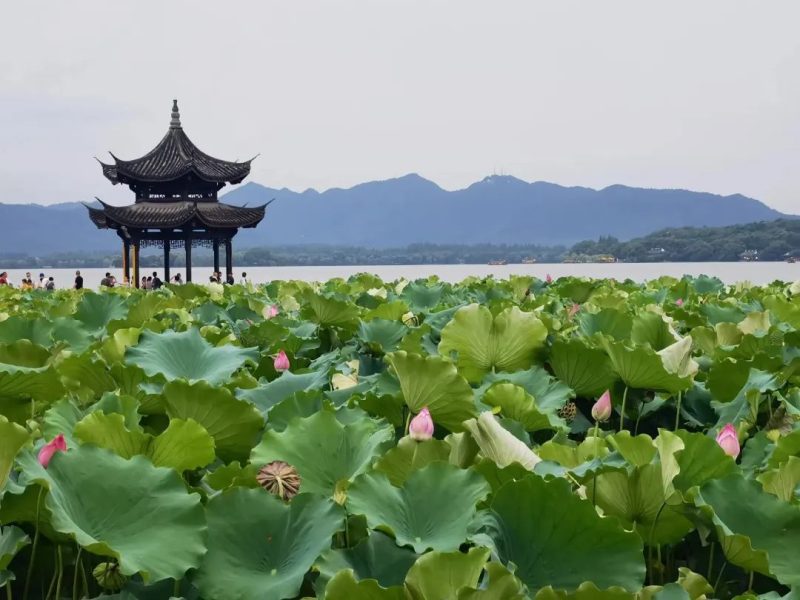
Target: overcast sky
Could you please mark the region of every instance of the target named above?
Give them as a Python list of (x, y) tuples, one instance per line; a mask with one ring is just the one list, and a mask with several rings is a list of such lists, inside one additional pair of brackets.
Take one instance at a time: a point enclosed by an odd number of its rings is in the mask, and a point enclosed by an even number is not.
[(92, 199), (94, 195), (118, 203), (133, 199), (129, 190), (109, 185), (92, 156), (134, 158), (148, 151), (167, 130), (172, 97), (179, 99), (184, 129), (198, 146), (219, 158), (244, 160), (260, 152), (249, 179), (274, 187), (327, 189), (416, 172), (448, 189), (457, 189), (494, 172), (569, 185), (601, 187), (617, 183), (648, 187), (678, 187), (724, 194), (744, 193), (785, 211), (800, 213), (800, 1), (683, 0), (658, 3), (635, 0), (572, 1), (564, 0), (367, 0), (219, 2), (146, 0), (119, 2), (85, 1), (3, 3), (0, 51), (0, 201), (49, 203)]

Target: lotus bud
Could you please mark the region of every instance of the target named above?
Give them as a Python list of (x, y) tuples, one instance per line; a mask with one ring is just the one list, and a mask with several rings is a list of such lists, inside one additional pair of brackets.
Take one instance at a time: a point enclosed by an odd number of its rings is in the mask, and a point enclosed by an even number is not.
[(682, 298), (678, 298), (675, 302), (676, 306), (678, 307), (682, 307), (684, 304), (684, 302)]
[(262, 467), (256, 477), (259, 484), (270, 493), (279, 497), (285, 501), (289, 500), (298, 494), (301, 483), (301, 479), (295, 468), (291, 465), (283, 461), (273, 461)]
[(740, 446), (736, 429), (734, 427), (731, 423), (727, 423), (722, 429), (716, 437), (716, 441), (725, 453), (735, 459), (737, 458), (740, 452)]
[(411, 438), (418, 441), (424, 441), (432, 438), (434, 430), (434, 424), (429, 411), (427, 407), (423, 407), (419, 413), (419, 414), (414, 417), (409, 424), (408, 433)]
[(568, 310), (568, 318), (571, 319), (580, 311), (580, 304), (574, 303), (573, 303), (571, 307)]
[(52, 457), (58, 452), (66, 452), (67, 448), (65, 439), (63, 434), (58, 434), (54, 439), (44, 445), (38, 453), (38, 462), (45, 468), (47, 468)]
[(276, 371), (281, 372), (288, 371), (290, 368), (290, 362), (288, 357), (284, 351), (280, 350), (278, 354), (274, 358), (273, 364)]
[(592, 407), (591, 412), (593, 418), (598, 422), (607, 422), (612, 413), (612, 404), (609, 390), (606, 390), (595, 403)]
[(404, 325), (411, 327), (418, 325), (418, 320), (416, 316), (413, 312), (410, 311), (402, 315), (401, 320)]
[(548, 273), (547, 275), (546, 273), (545, 282), (548, 284), (552, 284), (553, 280), (552, 276)]
[(104, 590), (113, 591), (118, 591), (124, 586), (127, 580), (126, 576), (121, 573), (119, 569), (119, 564), (114, 562), (101, 562), (94, 568), (92, 573), (96, 581)]
[(262, 312), (264, 318), (268, 320), (273, 318), (279, 314), (278, 306), (274, 304), (264, 308)]

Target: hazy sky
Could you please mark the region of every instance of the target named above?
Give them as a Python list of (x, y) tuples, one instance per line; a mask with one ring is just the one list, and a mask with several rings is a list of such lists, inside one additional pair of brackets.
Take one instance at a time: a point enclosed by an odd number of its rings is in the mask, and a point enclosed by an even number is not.
[(563, 184), (602, 187), (616, 183), (649, 187), (679, 187), (725, 194), (741, 192), (785, 211), (800, 212), (800, 4), (797, 0), (605, 1), (472, 0), (188, 1), (82, 2), (4, 2), (0, 59), (0, 201), (48, 203), (91, 199), (95, 195), (114, 202), (133, 201), (130, 191), (107, 183), (92, 156), (108, 159), (107, 150), (129, 159), (148, 151), (167, 130), (172, 97), (179, 99), (184, 129), (202, 149), (222, 158), (243, 160), (259, 152), (250, 179), (274, 187), (326, 189), (416, 172), (452, 190), (495, 172)]

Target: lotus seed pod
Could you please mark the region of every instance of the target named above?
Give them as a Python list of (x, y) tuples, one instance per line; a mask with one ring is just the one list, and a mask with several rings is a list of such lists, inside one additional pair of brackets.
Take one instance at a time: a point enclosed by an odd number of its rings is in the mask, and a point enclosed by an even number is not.
[(295, 468), (289, 464), (283, 461), (274, 461), (262, 467), (257, 475), (257, 480), (260, 485), (270, 493), (279, 497), (285, 501), (294, 497), (299, 491), (301, 483), (301, 479)]
[(560, 418), (564, 419), (567, 423), (571, 423), (574, 419), (577, 414), (577, 407), (575, 403), (571, 401), (567, 401), (562, 407), (558, 409), (557, 414)]
[(93, 575), (98, 584), (105, 590), (114, 591), (120, 590), (125, 584), (127, 580), (126, 576), (119, 571), (119, 564), (112, 562), (102, 562), (93, 569)]

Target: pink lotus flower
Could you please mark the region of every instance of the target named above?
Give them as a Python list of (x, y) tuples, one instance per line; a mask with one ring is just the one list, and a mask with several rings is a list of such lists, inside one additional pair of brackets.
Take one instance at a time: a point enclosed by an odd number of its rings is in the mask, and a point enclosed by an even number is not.
[(591, 410), (592, 417), (598, 422), (604, 422), (608, 420), (612, 413), (612, 404), (609, 390), (606, 390), (594, 404)]
[(682, 307), (684, 303), (684, 302), (682, 298), (678, 298), (675, 303), (677, 305), (675, 306)]
[(288, 357), (284, 351), (280, 350), (278, 354), (274, 358), (273, 364), (276, 371), (281, 373), (290, 369), (290, 362)]
[(66, 452), (67, 448), (66, 442), (63, 434), (58, 434), (55, 438), (42, 447), (38, 454), (38, 462), (45, 468), (47, 468), (52, 457), (58, 452)]
[(545, 280), (547, 284), (551, 284), (553, 281), (553, 280), (552, 276), (548, 273), (546, 276)]
[(579, 311), (580, 309), (580, 304), (574, 303), (573, 303), (571, 307), (568, 310), (568, 318), (572, 319)]
[(727, 423), (722, 429), (716, 437), (716, 441), (725, 453), (735, 459), (737, 458), (740, 452), (740, 446), (736, 429), (734, 427), (731, 423)]
[(423, 407), (419, 413), (419, 414), (414, 417), (409, 424), (409, 428), (408, 433), (411, 438), (418, 441), (424, 441), (432, 438), (434, 430), (434, 424), (429, 411), (427, 407)]
[(279, 311), (278, 306), (273, 304), (274, 305), (271, 305), (265, 309), (265, 315), (266, 319), (270, 319), (273, 318), (279, 314)]

